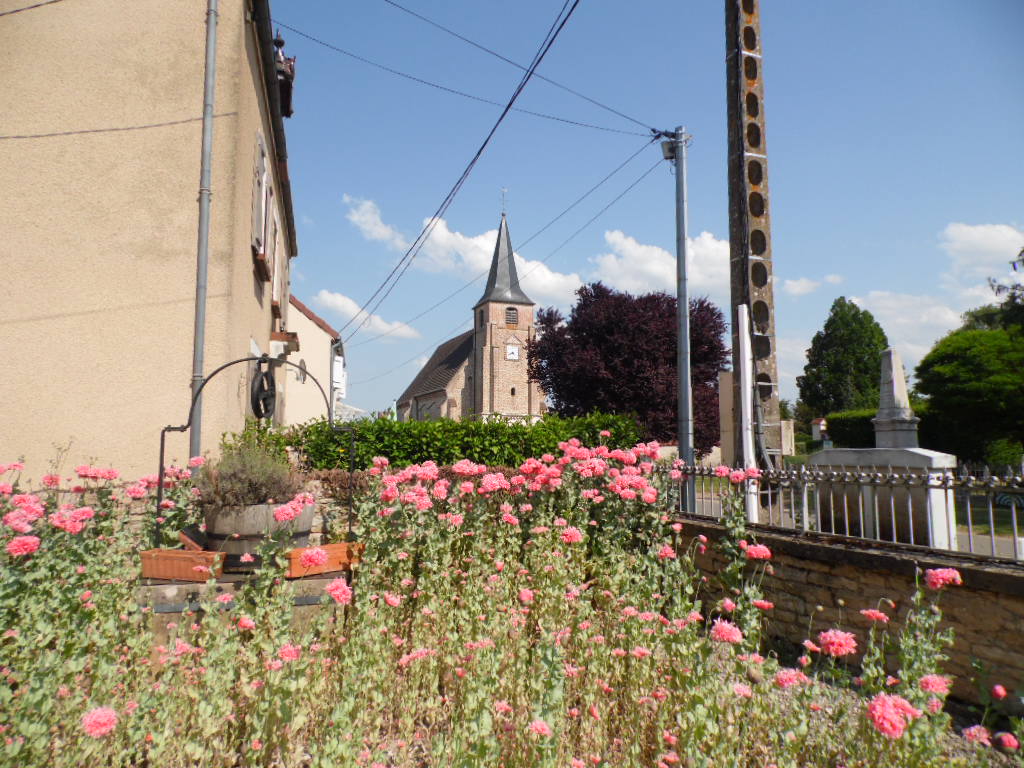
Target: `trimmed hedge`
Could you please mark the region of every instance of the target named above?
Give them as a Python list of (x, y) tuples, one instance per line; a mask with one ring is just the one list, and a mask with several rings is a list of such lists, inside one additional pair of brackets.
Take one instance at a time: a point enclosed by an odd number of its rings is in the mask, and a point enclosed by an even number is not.
[[(633, 416), (594, 413), (584, 417), (566, 418), (548, 416), (533, 425), (510, 421), (455, 421), (447, 419), (424, 421), (399, 422), (389, 419), (367, 419), (344, 424), (355, 429), (355, 467), (362, 470), (371, 467), (373, 456), (387, 456), (393, 465), (400, 466), (432, 460), (441, 465), (449, 465), (463, 458), (490, 466), (519, 466), (526, 458), (557, 453), (558, 444), (576, 436), (586, 445), (606, 444), (612, 447), (629, 448), (641, 440), (641, 432)], [(325, 418), (292, 429), (288, 435), (288, 443), (300, 451), (306, 464), (313, 469), (349, 468), (350, 432), (332, 430)], [(599, 432), (608, 429), (612, 435), (601, 439)]]
[[(835, 446), (847, 448), (875, 448), (874, 428), (872, 421), (878, 409), (859, 409), (832, 413), (826, 415), (827, 431)], [(955, 446), (951, 445), (948, 436), (944, 435), (934, 419), (930, 414), (927, 402), (918, 401), (912, 404), (913, 412), (920, 420), (918, 427), (919, 445), (924, 448), (956, 454)]]

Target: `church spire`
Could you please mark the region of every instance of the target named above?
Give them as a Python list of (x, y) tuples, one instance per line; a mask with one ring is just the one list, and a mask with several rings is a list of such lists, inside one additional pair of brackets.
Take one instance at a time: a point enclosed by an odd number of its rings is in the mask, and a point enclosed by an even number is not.
[(533, 301), (529, 299), (521, 289), (514, 259), (506, 217), (503, 211), (500, 223), (496, 245), (484, 294), (476, 304), (475, 307), (487, 302), (526, 304), (533, 305)]

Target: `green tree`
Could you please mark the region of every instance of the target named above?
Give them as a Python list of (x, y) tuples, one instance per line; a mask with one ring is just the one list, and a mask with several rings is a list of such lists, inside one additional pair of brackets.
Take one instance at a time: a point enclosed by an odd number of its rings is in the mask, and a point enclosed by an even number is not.
[(939, 341), (916, 368), (917, 390), (928, 398), (928, 411), (934, 448), (955, 454), (961, 459), (1007, 463), (1006, 457), (1015, 444), (1019, 461), (1020, 444), (1024, 441), (1024, 332), (1019, 328), (987, 330), (960, 329)]
[(819, 416), (836, 411), (874, 407), (878, 405), (881, 364), (880, 354), (889, 346), (886, 335), (872, 315), (844, 297), (839, 297), (833, 304), (822, 331), (816, 332), (808, 352), (804, 375), (796, 378), (801, 402)]

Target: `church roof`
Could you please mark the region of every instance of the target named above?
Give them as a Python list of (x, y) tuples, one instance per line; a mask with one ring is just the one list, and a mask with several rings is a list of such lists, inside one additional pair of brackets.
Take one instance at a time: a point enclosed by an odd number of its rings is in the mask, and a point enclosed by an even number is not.
[(397, 403), (404, 403), (416, 396), (444, 389), (462, 365), (472, 354), (474, 331), (470, 330), (439, 345), (415, 378), (398, 399)]
[(520, 286), (514, 259), (506, 217), (503, 212), (494, 253), (484, 293), (473, 309), (486, 302), (510, 303), (531, 305), (535, 303), (525, 295)]

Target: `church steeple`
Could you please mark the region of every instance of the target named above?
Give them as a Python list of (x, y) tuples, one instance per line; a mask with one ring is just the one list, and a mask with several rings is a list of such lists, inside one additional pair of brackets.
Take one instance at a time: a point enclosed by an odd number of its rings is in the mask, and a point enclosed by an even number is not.
[(520, 286), (514, 259), (506, 217), (503, 211), (500, 223), (496, 245), (485, 290), (479, 301), (474, 305), (474, 309), (484, 303), (493, 302), (531, 305), (535, 303), (525, 295)]

